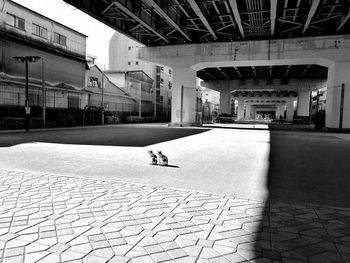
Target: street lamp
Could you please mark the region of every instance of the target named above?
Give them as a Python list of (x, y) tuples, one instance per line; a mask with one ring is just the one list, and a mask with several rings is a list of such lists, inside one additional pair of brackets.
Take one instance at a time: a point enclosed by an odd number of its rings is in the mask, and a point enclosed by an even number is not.
[(41, 58), (37, 56), (18, 56), (14, 57), (13, 57), (17, 62), (21, 63), (25, 63), (25, 107), (25, 130), (28, 131), (29, 131), (30, 125), (30, 116), (29, 97), (28, 90), (29, 86), (28, 73), (28, 62), (36, 62), (36, 61)]
[(101, 111), (102, 117), (101, 115), (102, 121), (102, 125), (104, 125), (104, 74), (102, 71), (102, 80), (101, 87), (102, 85), (101, 89), (102, 87), (101, 96), (102, 96), (101, 103)]

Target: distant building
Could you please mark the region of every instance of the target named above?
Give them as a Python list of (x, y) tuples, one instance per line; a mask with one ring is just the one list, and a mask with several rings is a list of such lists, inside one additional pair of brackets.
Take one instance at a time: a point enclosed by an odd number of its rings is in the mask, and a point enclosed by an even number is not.
[(113, 83), (103, 71), (97, 66), (89, 63), (89, 69), (86, 73), (86, 86), (85, 91), (88, 92), (88, 102), (86, 106), (93, 108), (98, 108), (102, 107), (102, 102), (105, 111), (109, 111), (113, 112), (117, 114), (129, 113), (129, 115), (137, 111), (137, 101), (134, 99), (126, 92)]
[[(155, 91), (152, 104), (156, 103), (156, 116), (163, 116), (170, 117), (171, 109), (171, 99), (172, 77), (172, 69), (165, 66), (152, 64), (138, 59), (138, 49), (143, 46), (143, 45), (135, 41), (120, 33), (116, 32), (110, 40), (109, 49), (109, 71), (134, 72), (143, 72), (153, 80), (152, 90)], [(129, 87), (121, 86), (119, 82), (115, 83), (122, 88), (127, 88)], [(111, 78), (112, 81), (118, 81), (114, 78)]]
[(31, 56), (36, 56), (40, 58), (37, 61), (28, 63), (29, 87), (29, 106), (42, 106), (42, 87), (44, 78), (44, 85), (46, 89), (46, 107), (50, 108), (83, 108), (87, 104), (88, 96), (84, 89), (85, 85), (85, 73), (87, 66), (85, 58), (86, 54), (86, 36), (49, 18), (42, 15), (20, 5), (10, 0), (0, 0), (0, 105), (15, 106), (23, 107), (25, 102), (25, 64), (17, 61), (12, 57)]
[[(106, 75), (111, 82), (119, 87), (123, 87), (124, 92), (136, 101), (137, 101), (137, 105), (135, 108), (135, 112), (142, 116), (153, 116), (154, 110), (154, 99), (153, 80), (145, 72), (141, 71), (104, 71)], [(139, 107), (139, 106), (141, 106), (141, 112)]]

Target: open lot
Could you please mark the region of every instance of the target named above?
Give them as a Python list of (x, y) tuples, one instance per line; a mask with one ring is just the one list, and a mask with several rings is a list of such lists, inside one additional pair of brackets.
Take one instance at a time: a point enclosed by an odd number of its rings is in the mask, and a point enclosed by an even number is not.
[[(36, 131), (25, 133), (0, 134), (1, 155), (0, 166), (4, 168), (58, 173), (99, 178), (110, 178), (127, 181), (184, 188), (242, 196), (248, 198), (266, 199), (267, 195), (276, 199), (291, 202), (307, 202), (338, 206), (349, 206), (350, 166), (348, 159), (350, 151), (350, 141), (333, 134), (299, 131), (270, 131), (265, 124), (258, 127), (243, 126), (249, 129), (233, 129), (234, 125), (223, 125), (227, 129), (213, 128), (169, 128), (163, 125), (127, 125), (48, 131)], [(171, 167), (150, 166), (148, 152), (149, 148), (154, 151), (160, 150), (168, 156)]]
[[(168, 262), (179, 263), (202, 262), (247, 262), (254, 259), (270, 262), (274, 260), (285, 262), (346, 262), (350, 261), (348, 233), (350, 226), (350, 163), (348, 159), (350, 148), (349, 136), (342, 134), (315, 133), (310, 131), (269, 130), (266, 125), (237, 127), (228, 124), (221, 127), (193, 128), (168, 128), (163, 125), (125, 125), (61, 130), (6, 133), (0, 133), (0, 222), (0, 262), (65, 262), (75, 258), (78, 262)], [(150, 161), (147, 152), (160, 150), (168, 156), (170, 167), (148, 165)]]

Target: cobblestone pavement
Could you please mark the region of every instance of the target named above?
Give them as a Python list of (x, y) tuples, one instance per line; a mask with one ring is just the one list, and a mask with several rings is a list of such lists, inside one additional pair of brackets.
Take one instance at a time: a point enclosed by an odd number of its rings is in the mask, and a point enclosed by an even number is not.
[(265, 202), (235, 198), (231, 196), (221, 196), (187, 190), (142, 185), (110, 180), (99, 180), (78, 178), (44, 173), (0, 170), (0, 262), (7, 262), (138, 262), (142, 263), (155, 262), (197, 263), (211, 262), (215, 263), (238, 262), (350, 262), (350, 210), (310, 205), (295, 205), (277, 202)]

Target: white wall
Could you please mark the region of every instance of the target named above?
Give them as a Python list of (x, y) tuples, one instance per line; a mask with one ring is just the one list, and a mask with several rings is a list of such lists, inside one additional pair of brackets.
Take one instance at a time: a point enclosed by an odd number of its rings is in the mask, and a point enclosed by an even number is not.
[[(5, 0), (4, 8), (1, 12), (0, 21), (0, 26), (4, 26), (6, 30), (10, 30), (14, 32), (36, 40), (40, 40), (44, 43), (50, 44), (62, 49), (72, 52), (76, 53), (85, 57), (86, 53), (86, 36), (75, 31), (61, 24), (43, 16), (24, 7), (20, 6), (15, 3)], [(6, 13), (10, 13), (23, 19), (25, 19), (25, 31), (15, 28), (6, 24)], [(48, 30), (48, 35), (47, 39), (37, 36), (32, 34), (32, 23), (42, 26)], [(53, 44), (54, 32), (58, 33), (67, 37), (67, 45), (65, 46), (54, 43)], [(0, 7), (2, 6), (0, 2)]]

